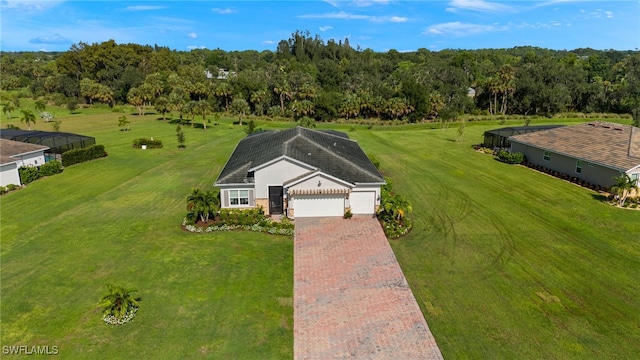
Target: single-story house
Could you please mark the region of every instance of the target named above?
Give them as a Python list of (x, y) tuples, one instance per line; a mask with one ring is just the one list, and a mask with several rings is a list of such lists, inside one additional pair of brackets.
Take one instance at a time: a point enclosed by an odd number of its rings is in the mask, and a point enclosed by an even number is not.
[(266, 131), (251, 135), (241, 140), (221, 172), (214, 185), (220, 188), (221, 208), (250, 208), (262, 206), (267, 215), (283, 214), (291, 218), (301, 217), (343, 216), (348, 209), (354, 214), (374, 214), (380, 204), (380, 187), (386, 183), (383, 177), (364, 152), (356, 141), (351, 140), (346, 133), (328, 130), (322, 131), (299, 127), (277, 131)]
[(561, 127), (532, 133), (512, 136), (509, 139), (511, 143), (511, 152), (522, 152), (528, 162), (580, 179), (592, 184), (609, 187), (614, 184), (613, 178), (625, 173), (638, 183), (640, 176), (640, 128), (614, 123), (595, 121), (577, 125)]
[(26, 166), (39, 166), (45, 164), (45, 152), (49, 147), (40, 145), (4, 139), (0, 139), (0, 186), (6, 186), (10, 184), (21, 185), (18, 168)]

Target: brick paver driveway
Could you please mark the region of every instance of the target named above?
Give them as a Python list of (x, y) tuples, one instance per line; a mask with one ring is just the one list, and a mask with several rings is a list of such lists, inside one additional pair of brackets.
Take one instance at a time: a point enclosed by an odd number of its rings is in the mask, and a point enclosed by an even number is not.
[(440, 351), (420, 310), (378, 221), (374, 218), (357, 216), (348, 220), (340, 218), (299, 218), (295, 220), (294, 271), (294, 359), (326, 359), (347, 358), (380, 359), (443, 359)]

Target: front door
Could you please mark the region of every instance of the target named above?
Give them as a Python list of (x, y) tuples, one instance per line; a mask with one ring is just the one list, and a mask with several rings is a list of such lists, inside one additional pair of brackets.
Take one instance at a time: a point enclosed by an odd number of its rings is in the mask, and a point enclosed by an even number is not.
[(283, 214), (283, 186), (269, 186), (269, 214)]

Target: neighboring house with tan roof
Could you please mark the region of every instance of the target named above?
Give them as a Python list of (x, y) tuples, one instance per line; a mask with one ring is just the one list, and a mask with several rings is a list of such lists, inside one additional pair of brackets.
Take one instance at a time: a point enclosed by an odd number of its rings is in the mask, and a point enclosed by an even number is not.
[(595, 121), (577, 125), (561, 127), (537, 132), (513, 136), (509, 138), (511, 145), (511, 152), (519, 152), (524, 154), (527, 161), (590, 183), (610, 188), (614, 183), (613, 177), (619, 176), (623, 173), (627, 174), (640, 186), (640, 128), (621, 124)]
[(45, 157), (44, 152), (50, 147), (40, 145), (15, 141), (4, 139), (0, 139), (0, 186), (5, 186), (10, 184), (21, 185), (18, 168), (26, 166), (42, 166), (45, 162)]
[(220, 188), (221, 208), (250, 208), (262, 206), (266, 214), (284, 214), (290, 217), (308, 217), (343, 216), (346, 210), (350, 209), (353, 214), (374, 214), (380, 204), (380, 187), (386, 183), (383, 177), (372, 163), (356, 141), (351, 140), (346, 133), (328, 130), (321, 131), (298, 127), (277, 131), (267, 131), (251, 135), (241, 140), (221, 172), (214, 185)]

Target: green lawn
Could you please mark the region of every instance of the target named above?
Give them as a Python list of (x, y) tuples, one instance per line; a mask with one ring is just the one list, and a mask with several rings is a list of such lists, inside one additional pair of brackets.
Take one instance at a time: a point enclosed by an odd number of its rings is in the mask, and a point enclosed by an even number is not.
[[(79, 114), (67, 115), (59, 110), (63, 130), (96, 136), (97, 142), (106, 146), (109, 157), (68, 168), (61, 174), (38, 181), (21, 190), (1, 197), (1, 345), (57, 345), (63, 358), (292, 358), (292, 327), (293, 251), (291, 238), (243, 232), (189, 235), (178, 228), (185, 211), (185, 200), (192, 187), (210, 187), (239, 139), (245, 135), (240, 127), (230, 125), (231, 118), (207, 130), (185, 128), (187, 149), (178, 150), (174, 126), (158, 120), (156, 115), (128, 117), (133, 131), (124, 134), (117, 130), (117, 118), (123, 114), (81, 109)], [(596, 200), (593, 192), (522, 167), (505, 165), (472, 150), (471, 145), (480, 142), (482, 131), (498, 127), (494, 124), (468, 124), (463, 142), (456, 142), (456, 127), (442, 131), (429, 124), (368, 129), (364, 126), (322, 125), (346, 131), (369, 153), (381, 159), (383, 173), (393, 180), (395, 189), (412, 200), (415, 228), (407, 237), (390, 242), (445, 358), (537, 359), (542, 358), (639, 358), (640, 350), (640, 211), (616, 209)], [(118, 328), (104, 325), (95, 307), (108, 281), (137, 287), (144, 298), (135, 321)], [(151, 136), (164, 142), (164, 149), (143, 151), (130, 148), (133, 138)], [(291, 123), (260, 123), (263, 128), (289, 127)], [(37, 122), (34, 129), (51, 130), (50, 125)]]
[[(61, 174), (34, 182), (24, 189), (1, 197), (1, 261), (2, 269), (1, 345), (41, 345), (58, 346), (62, 358), (202, 358), (287, 358), (292, 356), (292, 316), (293, 247), (291, 238), (239, 231), (209, 234), (184, 233), (179, 226), (186, 212), (186, 198), (192, 187), (210, 187), (237, 141), (245, 135), (239, 127), (219, 126), (206, 131), (185, 128), (187, 149), (178, 150), (174, 125), (164, 124), (151, 115), (142, 120), (132, 115), (132, 132), (120, 133), (116, 125), (119, 113), (65, 116), (62, 130), (94, 135), (110, 154), (107, 158), (70, 167)], [(96, 307), (108, 281), (138, 288), (143, 299), (137, 316), (132, 323), (119, 327), (105, 326)], [(156, 150), (140, 150), (131, 148), (133, 138), (151, 136), (164, 141), (165, 148)], [(46, 124), (37, 123), (35, 128), (48, 130)]]
[(392, 246), (445, 358), (510, 359), (640, 358), (640, 211), (617, 209), (595, 200), (593, 192), (520, 166), (512, 166), (497, 162), (487, 155), (473, 151), (471, 144), (480, 142), (482, 132), (495, 126), (469, 126), (466, 130), (464, 143), (455, 142), (457, 129), (405, 131), (356, 131), (350, 136), (359, 140), (363, 147), (380, 158), (384, 172), (394, 180), (394, 187), (413, 201), (415, 228), (406, 238), (392, 242)]

